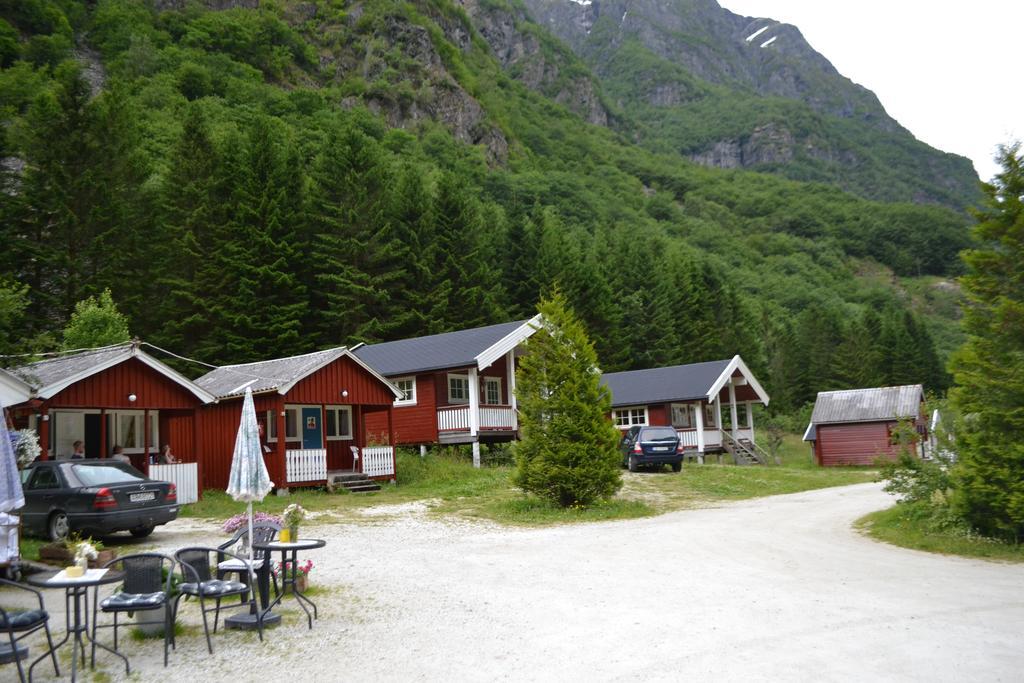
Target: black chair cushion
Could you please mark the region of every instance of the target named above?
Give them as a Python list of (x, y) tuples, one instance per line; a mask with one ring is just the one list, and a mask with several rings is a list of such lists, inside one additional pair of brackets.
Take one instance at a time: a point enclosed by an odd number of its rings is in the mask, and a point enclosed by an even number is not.
[(222, 596), (243, 593), (249, 590), (246, 584), (231, 580), (222, 580), (212, 579), (198, 584), (194, 582), (190, 583), (183, 583), (179, 585), (180, 592), (187, 595), (199, 595), (201, 590), (203, 596)]
[(166, 595), (164, 591), (138, 594), (122, 592), (109, 596), (100, 602), (101, 609), (105, 611), (132, 611), (150, 609), (163, 605), (166, 601)]
[(22, 631), (39, 625), (48, 620), (48, 613), (44, 610), (37, 609), (35, 610), (16, 613), (8, 613), (6, 618), (0, 614), (0, 629), (8, 630), (9, 626), (11, 630), (18, 631)]

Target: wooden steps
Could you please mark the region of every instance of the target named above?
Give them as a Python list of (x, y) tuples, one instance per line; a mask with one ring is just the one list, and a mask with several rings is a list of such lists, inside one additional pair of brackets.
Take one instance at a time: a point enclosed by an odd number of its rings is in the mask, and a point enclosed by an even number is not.
[(333, 492), (336, 488), (340, 487), (345, 489), (352, 493), (369, 493), (379, 491), (381, 487), (378, 483), (368, 478), (365, 474), (346, 471), (329, 471), (327, 475), (327, 486), (328, 490)]

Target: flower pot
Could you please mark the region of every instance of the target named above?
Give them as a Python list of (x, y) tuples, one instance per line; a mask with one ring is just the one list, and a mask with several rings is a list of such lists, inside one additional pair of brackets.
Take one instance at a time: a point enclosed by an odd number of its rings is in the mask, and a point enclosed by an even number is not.
[[(41, 561), (58, 566), (67, 566), (75, 563), (73, 552), (69, 550), (60, 543), (51, 543), (39, 547), (39, 557)], [(98, 568), (117, 557), (117, 549), (105, 549), (97, 553), (97, 558), (89, 560), (88, 567), (93, 568)]]
[[(308, 575), (300, 573), (296, 577), (296, 586), (299, 592), (306, 592), (308, 585)], [(293, 588), (292, 586), (288, 586), (285, 592), (292, 592)]]
[(144, 636), (151, 637), (163, 636), (165, 627), (165, 614), (163, 609), (156, 609), (136, 612), (133, 618), (136, 627)]
[(298, 525), (289, 527), (290, 541), (294, 542), (298, 541), (299, 536), (298, 535)]

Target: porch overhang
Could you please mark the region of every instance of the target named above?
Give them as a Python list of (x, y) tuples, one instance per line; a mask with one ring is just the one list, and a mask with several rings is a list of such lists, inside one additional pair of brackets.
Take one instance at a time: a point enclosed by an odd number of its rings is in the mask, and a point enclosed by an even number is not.
[(723, 388), (727, 386), (734, 373), (739, 370), (746, 384), (754, 391), (758, 398), (766, 407), (771, 399), (749, 369), (739, 355), (735, 355), (709, 389), (705, 397), (709, 402), (714, 400)]
[(480, 370), (484, 370), (518, 346), (540, 329), (542, 322), (542, 315), (538, 314), (477, 355), (475, 359), (477, 366)]

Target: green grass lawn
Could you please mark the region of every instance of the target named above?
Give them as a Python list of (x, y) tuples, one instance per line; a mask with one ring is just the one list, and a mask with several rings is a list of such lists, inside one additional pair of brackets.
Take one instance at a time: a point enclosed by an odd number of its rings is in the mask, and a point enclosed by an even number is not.
[(926, 514), (921, 513), (922, 508), (907, 504), (898, 504), (890, 508), (867, 515), (856, 522), (856, 527), (874, 539), (902, 547), (930, 552), (976, 558), (1024, 563), (1024, 545), (1006, 543), (974, 534), (962, 528), (936, 529), (929, 522)]
[[(563, 509), (518, 491), (511, 483), (514, 467), (504, 464), (473, 468), (466, 452), (449, 449), (433, 452), (423, 459), (414, 451), (398, 452), (398, 485), (384, 485), (379, 493), (355, 495), (344, 492), (331, 493), (318, 489), (303, 489), (282, 497), (269, 496), (255, 507), (259, 510), (279, 514), (291, 502), (299, 502), (310, 511), (328, 513), (331, 520), (348, 521), (361, 519), (359, 509), (371, 506), (430, 500), (433, 514), (448, 514), (492, 520), (503, 524), (533, 526), (642, 517), (719, 502), (872, 481), (874, 471), (861, 468), (819, 468), (811, 461), (808, 449), (797, 435), (787, 435), (781, 450), (782, 465), (741, 467), (715, 464), (686, 465), (681, 473), (653, 472), (628, 476), (623, 490), (612, 501), (582, 509)], [(201, 502), (183, 507), (182, 516), (223, 520), (246, 509), (244, 504), (233, 501), (221, 491), (206, 491)]]

